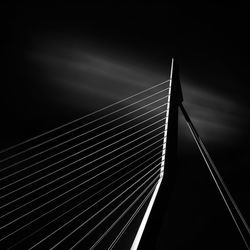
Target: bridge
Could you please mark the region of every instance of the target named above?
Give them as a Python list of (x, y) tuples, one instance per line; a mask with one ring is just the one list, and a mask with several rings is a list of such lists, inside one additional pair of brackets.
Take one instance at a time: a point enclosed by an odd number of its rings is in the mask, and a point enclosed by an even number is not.
[(0, 202), (0, 243), (1, 249), (154, 249), (162, 232), (162, 222), (168, 206), (170, 197), (176, 177), (176, 169), (178, 134), (178, 116), (180, 111), (185, 119), (191, 134), (204, 161), (218, 191), (247, 249), (250, 245), (250, 230), (245, 220), (217, 169), (182, 103), (183, 98), (179, 76), (178, 66), (172, 59), (170, 78), (131, 96), (68, 123), (10, 147), (0, 152)]

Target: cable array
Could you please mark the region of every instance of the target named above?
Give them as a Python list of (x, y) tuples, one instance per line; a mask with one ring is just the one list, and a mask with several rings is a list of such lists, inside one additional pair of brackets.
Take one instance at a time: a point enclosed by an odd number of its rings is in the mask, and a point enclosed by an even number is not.
[(156, 85), (80, 118), (10, 147), (0, 152), (1, 173), (0, 182), (0, 246), (4, 249), (35, 249), (39, 248), (52, 249), (66, 248), (73, 249), (89, 249), (104, 248), (111, 249), (121, 241), (122, 235), (126, 234), (128, 228), (142, 216), (159, 180), (162, 162), (162, 148), (163, 138), (165, 134), (169, 95), (168, 80)]

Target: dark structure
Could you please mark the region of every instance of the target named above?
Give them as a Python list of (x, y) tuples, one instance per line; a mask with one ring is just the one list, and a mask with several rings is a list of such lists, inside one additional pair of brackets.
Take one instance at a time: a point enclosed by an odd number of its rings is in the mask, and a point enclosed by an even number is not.
[(167, 206), (169, 198), (175, 182), (177, 162), (177, 149), (178, 127), (178, 108), (183, 100), (182, 93), (179, 76), (179, 69), (177, 65), (173, 59), (172, 62), (170, 80), (172, 85), (171, 88), (171, 92), (168, 123), (167, 139), (166, 150), (165, 173), (161, 185), (151, 212), (149, 217), (143, 234), (139, 245), (139, 249), (154, 249), (158, 239), (161, 233), (162, 222), (165, 214), (167, 210)]
[(183, 114), (192, 135), (205, 162), (212, 177), (221, 196), (245, 244), (247, 249), (250, 249), (250, 231), (248, 226), (237, 206), (225, 184), (216, 167), (208, 153), (191, 120), (182, 103), (183, 102), (183, 98), (179, 75), (179, 65), (172, 59), (170, 80), (171, 86), (171, 93), (168, 125), (166, 151), (165, 173), (158, 193), (146, 226), (139, 245), (138, 249), (142, 250), (145, 249), (155, 249), (160, 238), (164, 238), (163, 225), (164, 217), (168, 209), (168, 204), (175, 182), (178, 165), (177, 153), (178, 139), (178, 114), (179, 108)]

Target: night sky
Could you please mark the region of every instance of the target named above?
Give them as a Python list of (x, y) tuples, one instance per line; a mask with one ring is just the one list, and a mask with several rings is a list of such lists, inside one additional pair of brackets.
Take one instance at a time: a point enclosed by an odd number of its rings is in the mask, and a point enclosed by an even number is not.
[[(249, 192), (250, 188), (249, 151), (250, 138), (249, 133), (249, 90), (249, 24), (250, 5), (217, 4), (205, 3), (197, 5), (143, 4), (64, 5), (59, 3), (54, 6), (43, 6), (1, 5), (1, 115), (0, 148), (2, 149), (84, 115), (168, 79), (170, 72), (171, 58), (174, 57), (180, 66), (180, 75), (184, 99), (183, 103), (224, 180), (248, 223), (250, 223), (250, 209)], [(176, 184), (165, 220), (163, 234), (157, 249), (246, 249), (201, 157), (181, 114), (179, 118), (178, 173)]]

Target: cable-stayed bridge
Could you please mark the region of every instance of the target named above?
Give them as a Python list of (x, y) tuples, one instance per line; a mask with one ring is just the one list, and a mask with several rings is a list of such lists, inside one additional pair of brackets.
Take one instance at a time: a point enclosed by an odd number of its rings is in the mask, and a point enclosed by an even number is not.
[(0, 152), (0, 202), (0, 249), (154, 249), (168, 201), (168, 197), (175, 179), (178, 131), (178, 108), (182, 112), (192, 135), (227, 208), (247, 248), (249, 247), (249, 228), (215, 166), (182, 104), (183, 100), (177, 64), (172, 61), (170, 79), (158, 84), (78, 119), (8, 148)]

